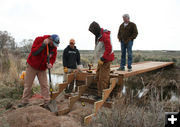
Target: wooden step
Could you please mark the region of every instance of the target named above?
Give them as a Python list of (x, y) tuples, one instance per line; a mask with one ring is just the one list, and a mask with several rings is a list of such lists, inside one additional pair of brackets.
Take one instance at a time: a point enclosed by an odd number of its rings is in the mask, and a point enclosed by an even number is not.
[(94, 76), (87, 76), (86, 78), (86, 82), (85, 83), (87, 84), (80, 86), (78, 86), (78, 95), (77, 95), (70, 97), (69, 98), (69, 104), (67, 108), (68, 109), (64, 109), (58, 112), (60, 113), (57, 114), (62, 114), (60, 115), (66, 114), (70, 111), (71, 111), (72, 108), (75, 103), (79, 100), (81, 96), (92, 82), (93, 82), (94, 78)]
[[(95, 100), (94, 99), (81, 96), (79, 100), (77, 101), (85, 102), (91, 104), (93, 104), (97, 101)], [(108, 108), (112, 108), (113, 102), (111, 101), (107, 101), (109, 102), (104, 102), (103, 106)], [(65, 98), (67, 99), (71, 97), (71, 95), (65, 94)]]
[(73, 73), (69, 74), (67, 76), (67, 82), (62, 83), (58, 85), (59, 87), (59, 91), (58, 92), (54, 92), (52, 96), (52, 99), (54, 99), (65, 89), (68, 85), (69, 84), (75, 79), (75, 74)]
[(102, 100), (98, 101), (94, 103), (94, 113), (89, 115), (84, 118), (84, 122), (85, 124), (89, 124), (92, 119), (93, 116), (97, 116), (96, 115), (98, 111), (102, 106), (105, 102), (106, 100), (109, 96), (112, 91), (116, 85), (116, 83), (118, 79), (116, 78), (111, 78), (110, 80), (110, 84), (111, 84), (109, 88), (104, 90), (103, 89), (102, 96)]

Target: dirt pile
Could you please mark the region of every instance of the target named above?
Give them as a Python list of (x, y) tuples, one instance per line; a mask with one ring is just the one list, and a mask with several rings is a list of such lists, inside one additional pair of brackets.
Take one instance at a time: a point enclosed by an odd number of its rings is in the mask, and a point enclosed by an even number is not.
[(29, 107), (17, 109), (13, 111), (8, 113), (7, 118), (8, 118), (7, 120), (10, 126), (13, 127), (60, 127), (60, 122), (58, 118), (54, 114), (50, 112), (45, 109), (44, 109), (39, 106), (29, 106)]
[[(32, 102), (34, 103), (30, 106), (25, 107), (23, 108), (19, 108), (15, 110), (9, 111), (3, 116), (7, 118), (7, 122), (10, 126), (11, 127), (82, 127), (83, 125), (83, 121), (84, 117), (92, 113), (93, 105), (87, 103), (86, 102), (84, 107), (81, 103), (82, 102), (78, 102), (74, 105), (72, 110), (67, 115), (57, 116), (53, 113), (52, 113), (36, 104), (38, 103), (37, 102), (41, 101), (41, 99), (39, 100), (33, 99), (33, 102), (31, 99), (31, 104)], [(58, 107), (61, 109), (65, 108), (68, 104), (68, 99), (61, 98), (58, 102)]]

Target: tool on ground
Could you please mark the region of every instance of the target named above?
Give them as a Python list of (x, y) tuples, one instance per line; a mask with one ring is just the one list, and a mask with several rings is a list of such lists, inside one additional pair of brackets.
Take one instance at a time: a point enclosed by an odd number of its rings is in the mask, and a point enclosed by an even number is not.
[(93, 64), (88, 64), (89, 69), (87, 71), (88, 73), (92, 73), (92, 68)]
[(83, 101), (81, 102), (82, 106), (85, 106), (85, 103)]
[[(51, 79), (51, 73), (50, 68), (48, 68), (49, 76), (49, 83), (50, 95), (51, 99), (49, 103), (48, 102), (48, 106), (51, 112), (53, 112), (57, 113), (58, 112), (58, 108), (55, 100), (52, 99), (52, 93), (53, 91)], [(49, 49), (48, 44), (47, 46), (47, 57), (48, 65), (50, 62)]]

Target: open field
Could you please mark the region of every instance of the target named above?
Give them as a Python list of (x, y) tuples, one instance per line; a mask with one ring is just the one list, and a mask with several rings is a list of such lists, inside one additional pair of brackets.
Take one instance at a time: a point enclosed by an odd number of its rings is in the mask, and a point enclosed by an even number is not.
[[(175, 63), (175, 66), (172, 68), (168, 68), (142, 74), (125, 79), (124, 87), (126, 88), (124, 93), (119, 95), (113, 99), (115, 103), (112, 109), (103, 108), (93, 120), (93, 121), (89, 126), (96, 127), (94, 126), (105, 127), (129, 127), (133, 126), (144, 127), (162, 127), (164, 124), (164, 113), (168, 111), (179, 111), (180, 109), (180, 51), (134, 51), (134, 62), (151, 61), (171, 61)], [(5, 127), (17, 127), (22, 122), (25, 127), (26, 125), (37, 126), (38, 125), (43, 127), (45, 125), (38, 120), (42, 118), (39, 116), (48, 115), (42, 121), (49, 123), (46, 125), (62, 125), (63, 127), (76, 125), (80, 127), (85, 126), (82, 122), (83, 113), (78, 116), (77, 114), (84, 111), (88, 109), (88, 107), (92, 107), (92, 105), (84, 107), (82, 107), (82, 110), (78, 110), (78, 107), (81, 107), (79, 103), (76, 104), (72, 112), (64, 116), (56, 117), (50, 113), (45, 111), (37, 106), (33, 107), (29, 107), (22, 109), (14, 110), (13, 107), (19, 103), (22, 95), (23, 89), (23, 84), (19, 78), (19, 74), (26, 68), (26, 61), (28, 53), (17, 52), (8, 52), (5, 54), (0, 54), (0, 126)], [(80, 51), (81, 55), (81, 61), (83, 66), (87, 68), (88, 63), (93, 63), (93, 51)], [(58, 51), (57, 59), (53, 69), (53, 73), (58, 74), (63, 74), (62, 59), (62, 51)], [(111, 64), (119, 64), (121, 55), (120, 51), (115, 51), (115, 61)], [(143, 97), (139, 98), (138, 96), (138, 92), (144, 89), (148, 89), (148, 91)], [(39, 87), (35, 86), (34, 85), (32, 94), (40, 91)], [(23, 117), (16, 117), (20, 114), (26, 112)], [(55, 124), (51, 123), (53, 118), (54, 123)], [(17, 121), (15, 120), (20, 120), (16, 123), (12, 123)], [(40, 111), (40, 115), (36, 114)], [(69, 122), (75, 123), (73, 125)], [(66, 125), (61, 123), (67, 123)]]

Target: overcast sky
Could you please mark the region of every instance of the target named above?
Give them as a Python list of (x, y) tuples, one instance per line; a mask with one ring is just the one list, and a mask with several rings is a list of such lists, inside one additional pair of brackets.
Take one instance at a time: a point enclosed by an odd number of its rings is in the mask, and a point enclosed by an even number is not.
[(136, 23), (139, 33), (136, 40), (135, 38), (133, 49), (136, 50), (180, 50), (180, 0), (0, 0), (0, 31), (8, 31), (14, 37), (16, 42), (20, 42), (24, 39), (35, 39), (35, 37), (47, 34), (58, 34), (60, 37), (61, 43), (58, 49), (64, 49), (68, 45), (70, 37), (76, 39), (76, 45), (78, 49), (82, 49), (84, 50), (88, 49), (90, 50), (94, 49), (94, 37), (88, 30), (89, 24), (93, 21), (97, 21), (101, 27), (107, 29), (111, 31), (111, 38), (114, 50), (120, 49), (120, 45), (118, 41), (117, 36), (119, 25), (123, 22), (122, 17), (123, 13), (128, 13), (132, 22)]

